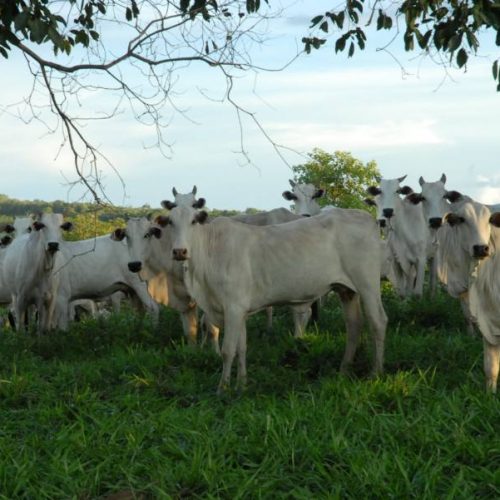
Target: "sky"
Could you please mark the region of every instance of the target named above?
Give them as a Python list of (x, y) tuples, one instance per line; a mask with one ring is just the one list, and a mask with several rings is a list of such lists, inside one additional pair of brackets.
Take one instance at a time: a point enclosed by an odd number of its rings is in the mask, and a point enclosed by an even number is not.
[[(179, 71), (175, 92), (175, 106), (183, 112), (164, 109), (170, 123), (164, 135), (171, 147), (166, 158), (157, 148), (146, 147), (156, 140), (153, 131), (137, 122), (125, 108), (112, 120), (87, 123), (84, 129), (112, 163), (120, 177), (104, 162), (101, 166), (106, 195), (117, 205), (160, 207), (160, 200), (172, 198), (172, 186), (180, 192), (189, 192), (195, 184), (210, 208), (243, 210), (249, 207), (268, 209), (289, 205), (281, 196), (292, 176), (291, 166), (305, 162), (305, 154), (317, 147), (329, 152), (347, 151), (364, 162), (375, 160), (384, 178), (394, 178), (407, 174), (406, 183), (418, 191), (418, 180), (421, 175), (428, 181), (438, 180), (443, 172), (447, 175), (447, 188), (461, 191), (485, 203), (500, 203), (500, 96), (491, 75), (491, 64), (500, 54), (490, 35), (481, 38), (481, 53), (467, 64), (467, 70), (448, 70), (414, 53), (404, 53), (399, 45), (391, 45), (392, 55), (379, 49), (387, 42), (387, 34), (369, 33), (367, 48), (350, 59), (344, 54), (334, 54), (332, 38), (321, 50), (301, 56), (283, 71), (250, 73), (235, 80), (234, 95), (240, 105), (254, 114), (271, 140), (283, 146), (281, 158), (255, 123), (246, 116), (241, 117), (243, 141), (252, 163), (248, 164), (241, 154), (240, 129), (235, 110), (228, 102), (220, 102), (225, 83), (218, 71), (208, 67), (192, 65)], [(31, 78), (23, 58), (13, 52), (8, 60), (0, 59), (0, 115), (2, 182), (0, 192), (14, 198), (77, 201), (81, 199), (81, 189), (68, 187), (68, 181), (75, 177), (69, 151), (60, 149), (61, 137), (58, 132), (50, 133), (41, 122), (23, 123), (7, 105), (23, 100), (29, 93)], [(320, 0), (313, 8), (304, 1), (296, 1), (280, 19), (269, 21), (270, 32), (265, 42), (251, 49), (252, 60), (267, 67), (279, 67), (293, 56), (307, 30), (309, 18), (329, 8), (330, 3)], [(108, 98), (100, 92), (97, 97), (82, 101), (82, 108), (90, 113)]]

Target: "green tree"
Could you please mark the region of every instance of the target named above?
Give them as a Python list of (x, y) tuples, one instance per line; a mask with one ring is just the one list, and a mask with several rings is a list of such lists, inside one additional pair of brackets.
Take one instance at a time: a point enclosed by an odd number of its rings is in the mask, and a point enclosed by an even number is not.
[(312, 153), (308, 153), (310, 160), (303, 164), (293, 166), (294, 180), (301, 183), (310, 183), (325, 190), (325, 196), (316, 200), (322, 205), (332, 204), (342, 208), (355, 208), (368, 209), (364, 201), (367, 187), (377, 183), (381, 175), (374, 160), (370, 161), (365, 164), (352, 156), (350, 152), (338, 151), (332, 154), (317, 148)]
[[(327, 42), (325, 36), (330, 33), (335, 39), (335, 53), (347, 51), (348, 57), (352, 57), (357, 49), (363, 50), (367, 42), (367, 27), (374, 27), (378, 30), (388, 30), (395, 34), (393, 40), (399, 39), (403, 43), (406, 51), (422, 50), (424, 54), (434, 55), (445, 64), (454, 65), (465, 69), (470, 55), (475, 55), (480, 45), (477, 37), (479, 33), (490, 32), (495, 38), (496, 45), (500, 45), (500, 5), (497, 0), (405, 0), (401, 2), (394, 2), (390, 0), (378, 0), (371, 2), (364, 0), (347, 0), (338, 4), (338, 8), (316, 16), (311, 19), (310, 36), (302, 38), (306, 52), (310, 53), (312, 48), (318, 49)], [(499, 59), (492, 64), (492, 73), (497, 85), (497, 90), (500, 91), (500, 74)], [(396, 37), (400, 31), (402, 36)]]

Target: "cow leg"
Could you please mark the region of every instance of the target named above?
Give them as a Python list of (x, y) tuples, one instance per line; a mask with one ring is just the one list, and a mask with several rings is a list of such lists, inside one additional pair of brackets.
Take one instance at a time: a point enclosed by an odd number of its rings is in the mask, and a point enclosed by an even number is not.
[(17, 330), (20, 332), (24, 332), (26, 327), (25, 323), (27, 311), (27, 306), (24, 295), (18, 294), (13, 302), (14, 304), (14, 314), (17, 325)]
[(483, 338), (483, 358), (484, 370), (486, 378), (486, 388), (488, 392), (496, 393), (497, 385), (497, 381), (499, 373), (500, 361), (500, 346), (490, 344), (487, 340)]
[(270, 307), (266, 307), (266, 315), (267, 317), (266, 330), (268, 334), (272, 333), (273, 317), (273, 308), (271, 305)]
[(311, 315), (311, 310), (310, 303), (304, 305), (296, 306), (292, 306), (292, 311), (294, 326), (294, 338), (301, 338), (303, 335)]
[(414, 292), (417, 297), (421, 297), (423, 294), (423, 290), (425, 274), (425, 269), (426, 261), (425, 259), (421, 259), (417, 261), (416, 268), (416, 276), (415, 281)]
[(476, 333), (474, 325), (474, 321), (470, 312), (469, 301), (468, 296), (468, 292), (461, 294), (459, 298), (462, 311), (464, 315), (466, 323), (467, 334), (474, 337)]
[(246, 388), (247, 380), (246, 358), (247, 344), (247, 340), (246, 325), (243, 321), (243, 327), (239, 337), (237, 350), (238, 356), (237, 384), (237, 389), (242, 391)]
[(363, 304), (363, 307), (369, 323), (373, 337), (374, 345), (374, 352), (373, 375), (377, 375), (383, 373), (385, 335), (387, 324), (387, 317), (381, 301), (380, 291), (372, 287), (372, 291), (368, 286), (363, 291), (361, 299)]
[[(243, 313), (229, 310), (225, 313), (224, 322), (224, 337), (222, 347), (222, 358), (223, 366), (222, 375), (219, 384), (218, 391), (218, 395), (222, 394), (230, 387), (231, 369), (237, 348), (239, 347), (239, 339), (242, 332), (246, 330), (245, 323), (245, 317)], [(246, 362), (239, 360), (240, 364)]]
[(153, 325), (157, 327), (159, 320), (159, 309), (158, 305), (152, 298), (147, 291), (147, 286), (141, 282), (141, 286), (136, 286), (129, 284), (134, 291), (137, 297), (140, 301), (145, 309), (151, 316), (153, 320)]
[(359, 295), (346, 288), (336, 290), (341, 300), (346, 328), (346, 345), (344, 355), (341, 363), (340, 370), (341, 373), (347, 373), (353, 362), (355, 354), (358, 344), (363, 322)]
[(198, 324), (197, 311), (196, 307), (190, 307), (187, 311), (181, 312), (181, 318), (184, 335), (186, 338), (189, 344), (193, 345), (196, 344), (197, 338)]
[(219, 333), (220, 331), (218, 327), (209, 322), (206, 326), (207, 331), (213, 348), (215, 352), (218, 356), (221, 356), (221, 352), (219, 344)]

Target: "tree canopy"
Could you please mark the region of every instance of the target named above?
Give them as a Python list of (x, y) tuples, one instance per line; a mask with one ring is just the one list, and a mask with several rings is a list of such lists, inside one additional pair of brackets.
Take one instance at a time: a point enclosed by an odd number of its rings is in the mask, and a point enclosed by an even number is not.
[[(330, 34), (335, 40), (335, 53), (347, 50), (348, 58), (353, 56), (357, 48), (363, 51), (367, 42), (366, 27), (375, 26), (377, 30), (388, 30), (395, 33), (395, 39), (399, 33), (403, 33), (402, 40), (406, 51), (420, 50), (430, 55), (436, 54), (449, 57), (449, 65), (455, 64), (460, 68), (465, 68), (470, 56), (476, 54), (479, 47), (478, 33), (488, 31), (492, 33), (497, 46), (500, 46), (500, 2), (493, 0), (407, 0), (400, 2), (385, 0), (367, 1), (363, 0), (347, 0), (339, 4), (339, 8), (314, 16), (311, 20), (312, 35), (302, 39), (307, 53), (313, 48), (318, 49), (328, 40), (324, 37)], [(500, 75), (499, 60), (492, 62), (492, 73), (500, 92)]]
[(354, 208), (367, 209), (364, 199), (366, 198), (366, 189), (371, 185), (375, 184), (381, 176), (375, 161), (363, 162), (353, 157), (351, 153), (343, 151), (337, 151), (332, 154), (317, 148), (308, 154), (310, 160), (303, 164), (293, 166), (294, 180), (301, 183), (310, 183), (325, 190), (325, 196), (317, 199), (320, 205), (332, 204), (342, 208)]

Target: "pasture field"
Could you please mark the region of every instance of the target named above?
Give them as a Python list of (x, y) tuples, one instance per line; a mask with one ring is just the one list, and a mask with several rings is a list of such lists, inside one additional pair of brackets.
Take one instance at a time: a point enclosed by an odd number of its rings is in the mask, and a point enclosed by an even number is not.
[(0, 499), (186, 498), (266, 498), (443, 499), (500, 498), (500, 397), (484, 393), (481, 337), (467, 337), (458, 304), (441, 292), (435, 300), (399, 300), (389, 291), (384, 291), (384, 302), (389, 319), (386, 348), (386, 374), (378, 379), (368, 378), (371, 361), (371, 344), (365, 332), (352, 377), (339, 376), (338, 370), (345, 345), (342, 315), (334, 296), (328, 300), (317, 327), (311, 325), (304, 339), (291, 338), (292, 322), (287, 308), (277, 309), (273, 335), (265, 334), (265, 315), (256, 315), (248, 320), (248, 389), (242, 394), (233, 393), (218, 399), (215, 393), (222, 362), (207, 348), (185, 346), (177, 313), (163, 309), (158, 327), (154, 329), (148, 319), (129, 311), (103, 319), (82, 321), (65, 334), (56, 332), (39, 338), (32, 334), (22, 336), (5, 329), (0, 338)]

